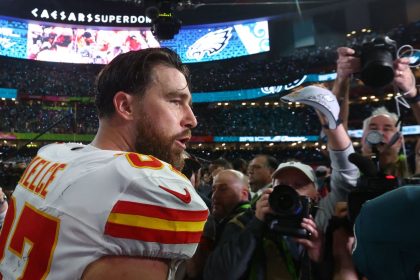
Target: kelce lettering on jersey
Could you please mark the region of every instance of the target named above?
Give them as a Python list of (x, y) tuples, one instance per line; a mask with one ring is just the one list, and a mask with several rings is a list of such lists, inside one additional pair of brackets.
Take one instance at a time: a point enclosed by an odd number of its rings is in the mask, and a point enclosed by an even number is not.
[(45, 198), (46, 194), (48, 193), (47, 189), (48, 187), (56, 177), (57, 172), (64, 170), (67, 166), (67, 164), (55, 162), (48, 161), (38, 156), (36, 156), (31, 162), (25, 171), (18, 183), (23, 187), (28, 190), (41, 197), (41, 198)]

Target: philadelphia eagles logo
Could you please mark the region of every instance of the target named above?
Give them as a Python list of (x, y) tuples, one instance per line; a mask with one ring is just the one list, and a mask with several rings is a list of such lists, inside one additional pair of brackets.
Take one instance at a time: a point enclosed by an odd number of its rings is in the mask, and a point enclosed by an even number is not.
[(194, 44), (189, 47), (185, 56), (189, 59), (201, 60), (206, 53), (209, 57), (215, 55), (221, 52), (227, 45), (229, 41), (232, 36), (232, 27), (229, 27), (225, 29), (220, 29), (209, 33), (198, 39)]

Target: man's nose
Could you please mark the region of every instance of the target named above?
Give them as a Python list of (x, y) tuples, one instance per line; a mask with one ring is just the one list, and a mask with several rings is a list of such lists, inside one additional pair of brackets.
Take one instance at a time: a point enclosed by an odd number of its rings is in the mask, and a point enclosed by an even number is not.
[(183, 121), (183, 126), (185, 126), (191, 129), (197, 126), (197, 120), (193, 112), (191, 107), (189, 106), (187, 106), (184, 116)]

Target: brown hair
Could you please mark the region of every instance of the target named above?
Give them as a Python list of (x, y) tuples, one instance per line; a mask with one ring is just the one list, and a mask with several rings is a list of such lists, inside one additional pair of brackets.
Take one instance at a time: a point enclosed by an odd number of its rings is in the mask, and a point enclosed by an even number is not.
[(153, 68), (157, 65), (163, 65), (177, 69), (185, 76), (189, 87), (190, 83), (189, 70), (182, 62), (179, 56), (173, 51), (167, 48), (149, 48), (141, 50), (128, 52), (121, 54), (116, 57), (107, 65), (101, 71), (96, 78), (95, 103), (100, 118), (111, 116), (115, 111), (113, 103), (113, 98), (117, 92), (122, 91), (130, 94), (143, 96), (153, 77)]

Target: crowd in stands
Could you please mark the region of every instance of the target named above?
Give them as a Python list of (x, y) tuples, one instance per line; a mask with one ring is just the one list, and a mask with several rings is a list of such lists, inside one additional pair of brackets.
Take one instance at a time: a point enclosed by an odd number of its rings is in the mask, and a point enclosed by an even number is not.
[(0, 57), (0, 68), (8, 71), (1, 71), (0, 76), (0, 87), (7, 88), (14, 88), (18, 90), (18, 95), (23, 96), (93, 96), (93, 88), (95, 76), (100, 70), (101, 65), (55, 63), (34, 61), (30, 60), (16, 59)]
[[(285, 57), (263, 54), (254, 55), (222, 61), (190, 64), (192, 75), (192, 86), (193, 92), (205, 92), (263, 87), (289, 83), (306, 73), (317, 72), (315, 73), (331, 72), (335, 66), (337, 43), (331, 42), (320, 46), (314, 46), (296, 49), (289, 56)], [(81, 64), (81, 65), (61, 63), (61, 64), (0, 57), (0, 68), (8, 70), (0, 72), (0, 87), (11, 88), (17, 88), (19, 95), (52, 96), (93, 96), (93, 83), (96, 75), (103, 65)], [(406, 26), (399, 26), (387, 33), (391, 38), (397, 41), (398, 45), (409, 44), (414, 46), (418, 45), (420, 23), (416, 22)], [(379, 34), (374, 33), (365, 33), (348, 38), (347, 45), (352, 46), (361, 45), (363, 41), (370, 40)]]
[[(218, 106), (214, 104), (194, 104), (194, 110), (199, 124), (193, 131), (193, 135), (198, 136), (272, 136), (281, 135), (296, 136), (319, 135), (321, 127), (316, 120), (316, 112), (307, 106), (290, 107), (286, 104), (266, 106), (262, 102), (256, 106), (244, 106), (240, 103), (232, 103), (228, 106)], [(20, 101), (0, 101), (0, 132), (33, 133), (38, 133), (42, 132), (64, 134), (94, 134), (98, 126), (96, 111), (93, 103), (71, 102), (50, 102), (35, 100), (24, 100)], [(373, 103), (355, 103), (351, 105), (349, 129), (356, 129), (361, 127), (361, 120), (369, 115), (372, 109), (380, 105)], [(412, 115), (402, 110), (404, 125), (414, 124)], [(396, 111), (394, 101), (390, 100), (385, 103), (392, 111)]]
[(91, 103), (86, 104), (82, 103), (72, 104), (66, 104), (66, 106), (56, 106), (51, 102), (45, 102), (29, 100), (16, 102), (12, 101), (2, 101), (0, 108), (0, 117), (2, 121), (0, 124), (0, 132), (37, 133), (41, 133), (48, 129), (47, 133), (52, 133), (69, 134), (73, 133), (84, 134), (92, 134), (96, 132), (98, 124), (95, 108)]
[(228, 107), (219, 107), (209, 106), (206, 108), (203, 106), (197, 106), (196, 115), (197, 115), (198, 125), (194, 132), (195, 134), (199, 135), (240, 136), (262, 136), (285, 135), (318, 135), (320, 131), (320, 127), (316, 122), (313, 126), (308, 126), (316, 116), (314, 111), (308, 110), (296, 109), (288, 110), (287, 107), (249, 107), (245, 108), (240, 104), (235, 104)]

